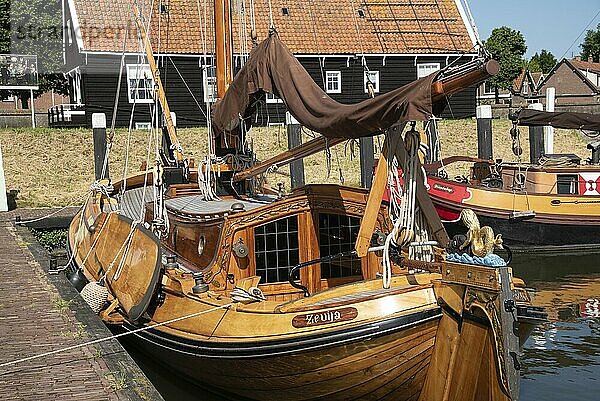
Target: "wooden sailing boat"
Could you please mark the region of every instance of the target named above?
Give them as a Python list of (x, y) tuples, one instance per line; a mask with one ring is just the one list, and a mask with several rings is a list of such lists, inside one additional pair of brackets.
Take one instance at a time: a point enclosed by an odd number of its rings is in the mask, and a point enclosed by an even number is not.
[[(585, 165), (576, 155), (559, 155), (537, 158), (530, 163), (511, 163), (489, 160), (482, 160), (459, 156), (449, 158), (425, 167), (429, 172), (429, 193), (441, 218), (448, 222), (446, 226), (453, 235), (464, 230), (459, 217), (461, 210), (468, 208), (476, 211), (482, 223), (502, 233), (507, 242), (516, 247), (525, 247), (529, 250), (597, 250), (600, 243), (600, 165), (600, 149), (598, 141), (587, 146), (592, 150), (592, 156)], [(515, 126), (511, 133), (517, 134), (516, 125), (536, 127), (549, 125), (559, 128), (600, 131), (600, 119), (595, 115), (584, 113), (556, 113), (525, 109), (511, 116)], [(468, 182), (459, 182), (442, 178), (437, 173), (442, 165), (446, 166), (459, 161), (473, 161)]]
[[(523, 282), (512, 277), (511, 269), (447, 262), (443, 253), (449, 239), (427, 195), (415, 146), (406, 148), (401, 135), (405, 122), (426, 117), (436, 102), (469, 85), (482, 81), (497, 69), (495, 62), (472, 64), (465, 70), (447, 71), (443, 77), (432, 76), (358, 105), (337, 105), (316, 86), (274, 33), (256, 48), (225, 94), (221, 87), (213, 121), (219, 153), (240, 145), (245, 122), (253, 100), (267, 91), (277, 93), (300, 121), (330, 137), (329, 144), (341, 142), (346, 137), (386, 132), (384, 160), (400, 162), (412, 175), (413, 212), (420, 208), (431, 243), (407, 235), (399, 242), (400, 234), (381, 201), (388, 174), (388, 163), (380, 161), (371, 191), (334, 185), (310, 185), (281, 196), (251, 194), (244, 181), (272, 165), (285, 163), (323, 149), (327, 142), (324, 136), (267, 161), (238, 172), (232, 164), (206, 165), (188, 173), (170, 118), (165, 119), (174, 151), (173, 164), (141, 172), (124, 182), (99, 182), (69, 228), (69, 244), (74, 261), (71, 276), (84, 275), (89, 282), (81, 293), (106, 322), (132, 331), (154, 359), (199, 383), (243, 399), (276, 400), (359, 399), (430, 400), (514, 400), (518, 398), (518, 350), (533, 326), (546, 318), (544, 312), (533, 306)], [(229, 172), (230, 195), (223, 193), (218, 200), (204, 200), (196, 180), (212, 169)], [(231, 59), (226, 27), (217, 28), (225, 39), (217, 42), (217, 60)], [(216, 1), (216, 22), (226, 20), (228, 2)], [(411, 247), (429, 248), (428, 257), (418, 261), (409, 256)], [(168, 108), (157, 73), (158, 98), (167, 117)], [(148, 193), (155, 190), (165, 198), (146, 203)], [(164, 179), (173, 176), (190, 178), (176, 184)], [(146, 40), (149, 63), (154, 72), (153, 54)], [(321, 106), (332, 114), (320, 113)]]

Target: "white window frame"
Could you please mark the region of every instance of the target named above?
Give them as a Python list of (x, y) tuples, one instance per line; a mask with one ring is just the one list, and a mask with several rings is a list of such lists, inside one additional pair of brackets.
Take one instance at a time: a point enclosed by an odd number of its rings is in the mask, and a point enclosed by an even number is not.
[(135, 129), (138, 130), (150, 130), (152, 127), (151, 122), (135, 122)]
[[(495, 93), (495, 88), (492, 83), (488, 81), (484, 81), (484, 82), (482, 85), (482, 94), (485, 95), (494, 95)], [(491, 88), (491, 91), (486, 91), (487, 87)]]
[[(154, 82), (150, 67), (148, 64), (127, 64), (126, 66), (128, 90), (128, 97), (129, 103), (154, 103), (153, 94)], [(139, 87), (139, 82), (145, 81), (145, 87)], [(139, 97), (139, 93), (145, 93), (144, 97)]]
[(73, 71), (69, 73), (72, 79), (71, 82), (72, 84), (73, 100), (75, 104), (79, 105), (83, 104), (82, 100), (83, 100), (82, 94), (81, 83), (81, 73), (79, 67), (76, 67)]
[(269, 104), (274, 104), (283, 103), (283, 100), (271, 93), (267, 92), (265, 92), (266, 98), (266, 103)]
[(367, 84), (369, 79), (369, 78), (373, 85), (373, 88), (375, 93), (379, 93), (380, 85), (379, 86), (380, 78), (380, 72), (371, 70), (372, 71), (365, 71), (364, 78), (364, 89), (365, 93), (369, 93)]
[(72, 40), (71, 21), (69, 20), (67, 20), (67, 25), (66, 29), (67, 33), (67, 45), (70, 46), (72, 45), (73, 40)]
[(417, 64), (417, 79), (419, 79), (428, 76), (433, 73), (440, 70), (441, 68), (441, 64), (439, 63), (421, 63)]
[(203, 81), (203, 95), (205, 103), (213, 103), (218, 99), (217, 90), (216, 67), (213, 65), (206, 65), (202, 67)]
[(326, 71), (325, 76), (325, 87), (326, 93), (330, 93), (334, 94), (338, 93), (342, 93), (342, 88), (341, 86), (342, 82), (341, 75), (341, 71)]

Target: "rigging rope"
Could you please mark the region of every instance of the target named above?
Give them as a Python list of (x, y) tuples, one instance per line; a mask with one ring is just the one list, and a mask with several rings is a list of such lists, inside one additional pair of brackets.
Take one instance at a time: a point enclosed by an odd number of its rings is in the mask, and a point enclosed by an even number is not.
[[(416, 220), (417, 203), (416, 197), (419, 160), (418, 155), (420, 142), (419, 133), (413, 129), (416, 123), (412, 123), (412, 127), (405, 135), (405, 145), (400, 134), (394, 135), (388, 134), (389, 145), (388, 150), (388, 185), (390, 193), (389, 198), (389, 215), (393, 225), (392, 231), (386, 238), (383, 255), (383, 288), (389, 288), (392, 274), (392, 263), (389, 249), (393, 246), (400, 249), (407, 247), (414, 238), (417, 231), (421, 231), (425, 228)], [(398, 146), (406, 146), (408, 157), (402, 167), (395, 156)], [(398, 171), (401, 166), (402, 178)], [(420, 237), (424, 236), (419, 232)]]
[(47, 352), (41, 354), (1, 363), (0, 368), (36, 359), (42, 358), (64, 352), (92, 345), (122, 337), (128, 335), (143, 332), (158, 327), (170, 324), (195, 317), (221, 309), (226, 309), (230, 308), (234, 302), (219, 306), (206, 310), (179, 317), (162, 322), (142, 327), (129, 331), (106, 337), (67, 347), (60, 349)]

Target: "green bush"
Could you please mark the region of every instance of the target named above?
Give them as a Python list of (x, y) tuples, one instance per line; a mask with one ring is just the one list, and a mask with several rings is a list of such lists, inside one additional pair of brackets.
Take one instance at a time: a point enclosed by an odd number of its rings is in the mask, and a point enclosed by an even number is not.
[(43, 230), (31, 229), (32, 233), (38, 241), (44, 248), (50, 252), (59, 249), (66, 249), (68, 229)]

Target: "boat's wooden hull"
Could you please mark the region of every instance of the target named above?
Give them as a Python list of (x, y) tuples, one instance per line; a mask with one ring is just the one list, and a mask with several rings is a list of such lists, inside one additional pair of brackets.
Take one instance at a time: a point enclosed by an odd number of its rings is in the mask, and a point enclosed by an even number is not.
[[(595, 248), (600, 242), (600, 210), (599, 205), (600, 199), (550, 194), (535, 194), (513, 193), (509, 191), (487, 189), (429, 176), (429, 194), (450, 235), (466, 233), (467, 229), (458, 219), (461, 211), (468, 207), (476, 212), (482, 225), (488, 225), (497, 233), (501, 233), (507, 244), (521, 246), (570, 247), (574, 248), (583, 247)], [(518, 212), (534, 211), (531, 215), (519, 215)]]
[[(69, 244), (74, 254), (72, 264), (81, 267), (91, 281), (107, 276), (107, 288), (116, 299), (101, 312), (102, 319), (128, 329), (137, 328), (138, 343), (158, 362), (202, 385), (248, 399), (265, 400), (339, 400), (362, 399), (382, 400), (473, 401), (484, 399), (507, 401), (510, 391), (507, 383), (519, 383), (511, 361), (506, 356), (506, 350), (518, 350), (518, 343), (508, 346), (514, 321), (501, 322), (500, 290), (511, 297), (510, 270), (441, 261), (421, 264), (422, 273), (393, 275), (388, 289), (376, 278), (354, 281), (290, 300), (265, 299), (248, 303), (239, 302), (226, 290), (193, 291), (196, 280), (192, 272), (165, 260), (160, 267), (145, 251), (147, 245), (137, 237), (153, 235), (113, 213), (103, 212), (99, 201), (90, 201), (70, 226)], [(151, 298), (139, 319), (125, 312), (128, 299), (142, 299)], [(259, 277), (253, 276), (236, 281), (239, 289), (258, 283)], [(525, 304), (530, 302), (523, 289), (515, 289), (521, 296), (513, 299)], [(146, 284), (159, 271), (159, 286)], [(137, 269), (138, 261), (148, 261), (148, 269)], [(111, 243), (116, 237), (124, 240)], [(500, 269), (506, 278), (500, 279)]]
[(249, 399), (268, 400), (349, 400), (358, 399), (381, 400), (417, 400), (421, 392), (435, 344), (438, 323), (441, 313), (438, 309), (369, 325), (352, 330), (347, 330), (319, 336), (310, 347), (305, 345), (310, 338), (275, 343), (262, 347), (256, 344), (247, 344), (247, 350), (252, 349), (251, 355), (246, 355), (241, 344), (226, 351), (199, 342), (185, 342), (157, 331), (140, 334), (139, 346), (170, 367), (190, 378), (196, 383)]

